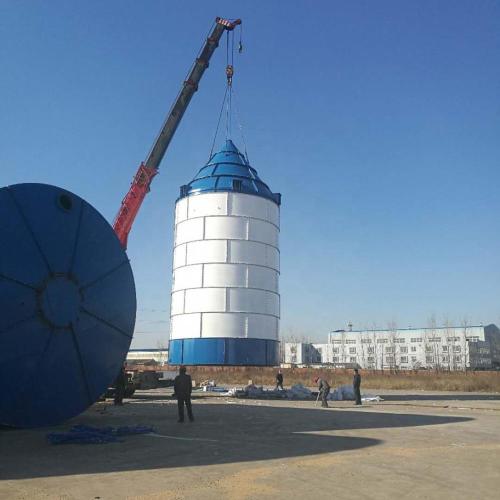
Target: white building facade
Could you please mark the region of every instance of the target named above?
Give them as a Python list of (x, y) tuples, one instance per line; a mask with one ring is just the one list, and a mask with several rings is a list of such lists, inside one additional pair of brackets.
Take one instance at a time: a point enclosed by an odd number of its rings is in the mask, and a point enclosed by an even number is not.
[[(500, 330), (493, 325), (486, 327), (480, 326), (420, 328), (350, 331), (340, 330), (329, 333), (327, 344), (307, 344), (309, 348), (295, 346), (295, 351), (309, 354), (302, 357), (302, 361), (296, 363), (305, 365), (316, 364), (331, 365), (339, 367), (357, 367), (376, 370), (395, 369), (438, 369), (445, 370), (490, 369), (500, 362), (495, 356), (495, 350), (491, 347), (500, 341)], [(291, 358), (285, 345), (285, 363), (294, 363)]]

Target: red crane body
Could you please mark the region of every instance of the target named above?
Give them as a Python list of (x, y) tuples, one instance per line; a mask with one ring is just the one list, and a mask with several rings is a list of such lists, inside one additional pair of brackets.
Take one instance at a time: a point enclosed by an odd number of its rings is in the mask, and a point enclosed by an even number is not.
[(123, 247), (127, 247), (128, 236), (145, 196), (150, 190), (150, 186), (153, 179), (158, 172), (159, 166), (192, 97), (198, 88), (199, 83), (214, 51), (217, 47), (224, 31), (232, 31), (242, 20), (231, 21), (216, 17), (214, 29), (207, 39), (188, 76), (181, 89), (145, 162), (141, 163), (135, 175), (129, 190), (122, 202), (118, 213), (113, 223), (113, 227)]

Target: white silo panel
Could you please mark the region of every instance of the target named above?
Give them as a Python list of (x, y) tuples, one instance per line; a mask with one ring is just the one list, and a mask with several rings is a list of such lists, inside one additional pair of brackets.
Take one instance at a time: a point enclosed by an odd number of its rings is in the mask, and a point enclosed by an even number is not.
[(249, 240), (261, 242), (275, 246), (278, 246), (278, 228), (274, 225), (268, 222), (256, 219), (249, 219), (249, 225), (248, 238)]
[(173, 264), (173, 268), (175, 269), (181, 266), (187, 265), (186, 264), (186, 250), (187, 246), (188, 245), (185, 244), (177, 246), (174, 249)]
[(256, 288), (278, 292), (278, 273), (272, 269), (264, 267), (250, 265), (248, 268), (248, 287), (252, 288)]
[(188, 198), (182, 198), (176, 203), (175, 208), (175, 222), (176, 224), (183, 221), (187, 219), (188, 213)]
[(266, 311), (267, 313), (277, 317), (278, 319), (280, 316), (280, 296), (277, 294), (269, 292), (266, 292)]
[(192, 264), (225, 262), (227, 254), (227, 242), (224, 240), (205, 240), (201, 241), (187, 243), (187, 251), (186, 264)]
[(204, 220), (203, 216), (198, 218), (189, 219), (176, 225), (176, 230), (175, 241), (176, 245), (191, 241), (202, 240), (204, 228), (203, 229)]
[(246, 266), (239, 264), (205, 264), (204, 269), (203, 283), (205, 287), (246, 287)]
[(279, 307), (278, 296), (274, 293), (262, 290), (240, 288), (229, 289), (229, 306), (231, 312), (238, 312), (261, 313), (269, 314), (279, 316)]
[(172, 316), (171, 321), (171, 339), (193, 338), (200, 337), (201, 319), (201, 313), (196, 313), (194, 314), (184, 314), (180, 315)]
[(204, 313), (202, 316), (202, 338), (231, 337), (233, 338), (246, 337), (247, 324), (246, 314), (209, 313)]
[(207, 194), (191, 196), (187, 199), (189, 200), (188, 207), (188, 218), (191, 218), (208, 215), (227, 215), (227, 193), (207, 193)]
[(278, 318), (271, 316), (260, 314), (248, 314), (248, 337), (259, 338), (264, 338), (272, 340), (278, 340)]
[(270, 267), (279, 271), (280, 262), (280, 258), (279, 251), (274, 247), (267, 245), (266, 246), (266, 265)]
[(214, 216), (212, 217), (206, 217), (205, 236), (206, 239), (241, 239), (243, 240), (247, 239), (248, 230), (247, 226), (248, 224), (248, 219), (241, 217), (230, 217), (224, 216), (222, 217)]
[(279, 216), (280, 218), (279, 206), (274, 203), (266, 200), (267, 206), (267, 211), (268, 215), (267, 220), (272, 223), (278, 227), (280, 226), (280, 221)]
[(203, 270), (202, 265), (191, 265), (182, 267), (174, 271), (173, 276), (173, 290), (175, 291), (183, 289), (202, 287), (202, 274)]
[(171, 315), (176, 315), (185, 313), (184, 312), (184, 290), (180, 290), (182, 291), (173, 292), (171, 295)]
[(268, 265), (267, 261), (266, 244), (246, 241), (230, 241), (230, 260), (234, 263), (244, 263), (260, 265), (264, 266)]
[(256, 196), (243, 194), (231, 194), (229, 203), (230, 209), (230, 215), (235, 215), (251, 217), (266, 220), (268, 219), (268, 201), (262, 198)]
[(222, 288), (198, 288), (198, 289), (185, 290), (185, 300), (184, 309), (186, 313), (197, 312), (224, 312), (226, 308), (226, 289)]

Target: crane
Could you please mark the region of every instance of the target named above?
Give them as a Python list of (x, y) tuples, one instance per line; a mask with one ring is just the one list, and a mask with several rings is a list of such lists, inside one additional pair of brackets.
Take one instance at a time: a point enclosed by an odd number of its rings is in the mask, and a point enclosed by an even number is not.
[(150, 188), (151, 182), (158, 172), (160, 164), (180, 122), (193, 96), (215, 50), (224, 32), (232, 30), (241, 23), (241, 19), (229, 20), (217, 17), (212, 31), (206, 40), (187, 77), (174, 103), (171, 108), (159, 134), (154, 143), (146, 160), (141, 163), (134, 177), (128, 192), (122, 201), (121, 206), (113, 223), (113, 227), (122, 245), (126, 250), (129, 233), (143, 201)]

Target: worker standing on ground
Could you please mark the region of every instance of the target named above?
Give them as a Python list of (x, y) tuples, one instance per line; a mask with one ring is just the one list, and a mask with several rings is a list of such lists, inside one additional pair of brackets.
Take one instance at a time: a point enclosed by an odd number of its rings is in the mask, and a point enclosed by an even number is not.
[(125, 371), (125, 364), (123, 364), (120, 369), (120, 371), (115, 381), (114, 405), (123, 405), (123, 399), (125, 394), (125, 390), (127, 381), (127, 375)]
[(186, 366), (181, 366), (179, 370), (179, 374), (174, 381), (174, 393), (177, 398), (178, 408), (178, 422), (180, 423), (184, 422), (184, 403), (186, 406), (187, 412), (189, 420), (192, 422), (194, 421), (192, 410), (191, 401), (192, 383), (191, 376), (186, 374)]
[(324, 408), (328, 408), (327, 397), (330, 391), (330, 386), (327, 381), (318, 377), (313, 380), (318, 384), (318, 387), (319, 393), (318, 397), (321, 397), (322, 403), (322, 407)]
[(355, 397), (355, 403), (356, 405), (360, 405), (362, 404), (361, 399), (360, 389), (361, 381), (361, 377), (359, 373), (358, 369), (354, 369), (353, 386)]
[(283, 375), (281, 369), (279, 369), (277, 374), (276, 375), (276, 390), (278, 390), (279, 389), (283, 391), (284, 390), (283, 383)]

